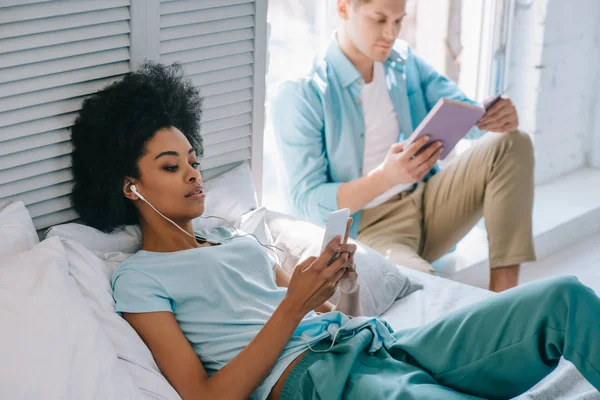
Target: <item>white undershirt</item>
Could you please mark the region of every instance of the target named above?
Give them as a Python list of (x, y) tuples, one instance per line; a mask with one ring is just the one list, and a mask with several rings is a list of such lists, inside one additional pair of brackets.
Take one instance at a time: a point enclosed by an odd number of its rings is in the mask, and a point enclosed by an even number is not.
[[(361, 93), (361, 100), (364, 114), (365, 132), (365, 140), (363, 164), (363, 176), (368, 174), (382, 163), (391, 145), (397, 141), (399, 134), (399, 122), (385, 82), (385, 73), (383, 63), (375, 62), (372, 82), (364, 86)], [(369, 202), (363, 209), (373, 208), (385, 202), (397, 194), (413, 186), (412, 184), (401, 184), (393, 187)]]

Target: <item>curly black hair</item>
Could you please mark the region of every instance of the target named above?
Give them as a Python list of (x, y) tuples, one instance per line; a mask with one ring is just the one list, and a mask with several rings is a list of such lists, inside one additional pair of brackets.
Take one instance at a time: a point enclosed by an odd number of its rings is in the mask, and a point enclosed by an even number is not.
[(178, 64), (165, 65), (147, 61), (136, 71), (109, 85), (86, 99), (71, 129), (72, 153), (72, 171), (74, 183), (70, 198), (72, 206), (79, 215), (83, 223), (108, 233), (125, 226), (138, 223), (137, 211), (131, 202), (124, 197), (122, 189), (127, 177), (139, 179), (138, 161), (146, 153), (146, 143), (162, 128), (176, 127), (185, 135), (199, 158), (203, 152), (200, 124), (202, 100), (199, 90), (185, 77), (182, 67)]

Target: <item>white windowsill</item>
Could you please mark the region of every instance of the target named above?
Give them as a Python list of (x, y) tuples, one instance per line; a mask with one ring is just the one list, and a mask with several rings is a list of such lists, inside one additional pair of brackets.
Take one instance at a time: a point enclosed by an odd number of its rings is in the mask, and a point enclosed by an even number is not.
[[(600, 169), (583, 168), (549, 183), (536, 187), (534, 204), (533, 225), (535, 243), (538, 262), (595, 234), (600, 232)], [(487, 234), (481, 222), (458, 244), (455, 252), (446, 255), (434, 263), (438, 275), (467, 284), (487, 289), (489, 280), (489, 267)]]

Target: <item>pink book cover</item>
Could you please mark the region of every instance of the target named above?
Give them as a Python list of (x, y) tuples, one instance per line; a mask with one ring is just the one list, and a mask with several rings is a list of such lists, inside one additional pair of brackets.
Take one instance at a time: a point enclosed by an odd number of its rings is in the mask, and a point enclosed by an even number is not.
[(430, 143), (437, 141), (441, 141), (445, 147), (440, 157), (441, 160), (445, 159), (460, 140), (472, 129), (485, 113), (485, 109), (479, 106), (459, 101), (448, 99), (440, 99), (425, 118), (418, 126), (410, 137), (408, 143), (411, 143), (428, 134), (431, 138), (427, 145), (424, 146), (421, 151), (425, 149)]

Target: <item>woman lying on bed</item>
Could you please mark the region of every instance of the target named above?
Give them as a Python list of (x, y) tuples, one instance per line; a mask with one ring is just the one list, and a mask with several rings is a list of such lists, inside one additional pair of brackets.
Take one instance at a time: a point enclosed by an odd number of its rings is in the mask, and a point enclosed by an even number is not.
[[(353, 265), (354, 246), (337, 237), (318, 258), (310, 258), (298, 265), (291, 276), (269, 258), (268, 253), (253, 237), (236, 235), (224, 228), (194, 233), (191, 221), (204, 213), (204, 196), (199, 165), (203, 144), (199, 132), (201, 97), (179, 67), (148, 64), (86, 100), (72, 130), (74, 187), (71, 201), (84, 222), (107, 233), (128, 224), (140, 224), (143, 235), (141, 250), (119, 266), (112, 279), (117, 309), (148, 345), (162, 372), (183, 399), (401, 399), (446, 399), (509, 398), (522, 394), (551, 372), (563, 355), (596, 387), (600, 389), (600, 299), (589, 289), (571, 277), (536, 282), (502, 293), (453, 313), (423, 327), (395, 332), (382, 319), (363, 317), (348, 318), (360, 313), (358, 290), (343, 293), (336, 307), (326, 302), (341, 280), (356, 281)], [(329, 264), (335, 252), (342, 255)]]

